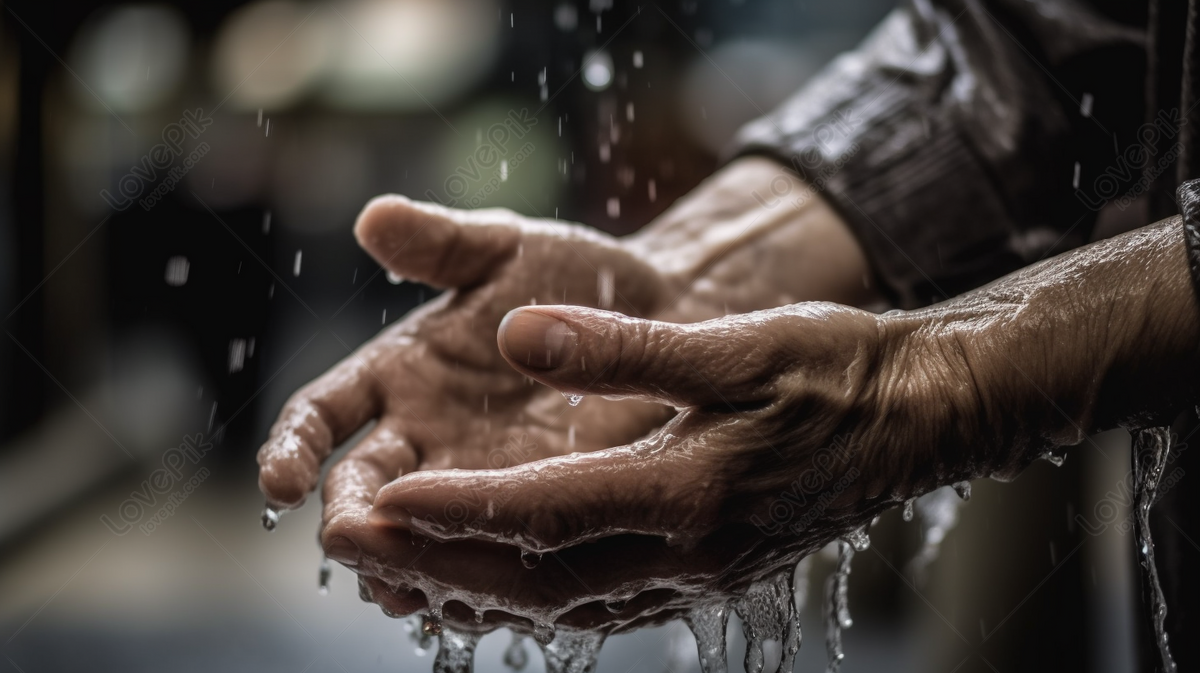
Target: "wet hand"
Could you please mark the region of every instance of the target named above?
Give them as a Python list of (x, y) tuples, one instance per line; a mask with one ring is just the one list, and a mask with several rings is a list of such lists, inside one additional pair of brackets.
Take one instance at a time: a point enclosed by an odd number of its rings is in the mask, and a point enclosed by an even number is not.
[(374, 419), (376, 425), (330, 472), (325, 485), (325, 522), (343, 516), (364, 518), (377, 489), (402, 474), (422, 469), (506, 467), (541, 458), (623, 444), (661, 425), (673, 412), (661, 405), (632, 402), (570, 406), (559, 393), (529, 381), (502, 358), (495, 342), (496, 330), (507, 310), (531, 303), (568, 303), (607, 307), (632, 315), (650, 315), (676, 292), (666, 279), (614, 239), (577, 225), (528, 219), (506, 210), (457, 211), (389, 195), (372, 201), (361, 214), (354, 231), (361, 245), (391, 273), (449, 291), (394, 324), (289, 399), (259, 453), (260, 485), (269, 503), (278, 508), (297, 508), (317, 485), (321, 464), (339, 444)]

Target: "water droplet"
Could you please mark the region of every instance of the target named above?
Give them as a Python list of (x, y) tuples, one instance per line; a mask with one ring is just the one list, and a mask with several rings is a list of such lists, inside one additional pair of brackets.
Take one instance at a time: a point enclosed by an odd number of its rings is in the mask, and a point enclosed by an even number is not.
[(962, 481), (952, 484), (953, 489), (964, 502), (969, 501), (971, 497), (971, 483), (968, 481)]
[(914, 508), (917, 498), (913, 497), (906, 500), (904, 504), (904, 508), (902, 513), (902, 517), (905, 522), (911, 522), (914, 516)]
[(867, 525), (848, 532), (846, 539), (854, 548), (857, 552), (866, 551), (870, 546), (870, 539), (867, 530)]
[(574, 449), (576, 442), (576, 428), (574, 424), (571, 424), (568, 429), (568, 449)]
[(517, 633), (513, 633), (511, 642), (505, 650), (503, 656), (503, 664), (513, 671), (521, 671), (528, 665), (528, 654), (524, 646), (525, 636)]
[(520, 556), (522, 564), (527, 569), (533, 569), (537, 567), (541, 561), (543, 555), (536, 553), (522, 550)]
[(443, 625), (440, 619), (433, 616), (426, 616), (422, 623), (421, 632), (426, 635), (431, 636), (438, 636), (442, 634), (443, 630)]
[(620, 612), (625, 609), (627, 602), (626, 600), (618, 599), (612, 599), (610, 600), (606, 600), (604, 604), (605, 608), (611, 613), (615, 614)]
[(483, 623), (485, 619), (485, 610), (475, 610), (474, 617), (475, 622), (479, 624)]
[(1061, 467), (1065, 462), (1066, 452), (1056, 452), (1052, 450), (1045, 453), (1040, 457), (1057, 467)]
[(318, 591), (320, 595), (327, 595), (329, 592), (329, 584), (331, 573), (331, 567), (327, 558), (323, 558), (320, 564), (318, 574)]
[(573, 407), (578, 405), (582, 401), (584, 397), (583, 395), (574, 394), (570, 393), (562, 393), (563, 397), (567, 400), (568, 404)]
[(187, 258), (183, 256), (175, 256), (168, 259), (164, 277), (167, 284), (173, 287), (179, 287), (187, 283), (190, 268), (190, 264)]
[(386, 276), (388, 282), (394, 285), (398, 285), (404, 282), (405, 280), (403, 277), (390, 271), (387, 271)]
[(300, 275), (302, 258), (302, 250), (297, 250), (295, 254), (293, 268), (293, 275), (297, 277)]
[(556, 633), (555, 628), (552, 624), (541, 622), (536, 622), (534, 629), (534, 638), (537, 643), (544, 647), (554, 640)]
[(268, 531), (274, 531), (279, 523), (280, 513), (268, 505), (264, 509), (261, 516), (261, 520), (263, 528)]

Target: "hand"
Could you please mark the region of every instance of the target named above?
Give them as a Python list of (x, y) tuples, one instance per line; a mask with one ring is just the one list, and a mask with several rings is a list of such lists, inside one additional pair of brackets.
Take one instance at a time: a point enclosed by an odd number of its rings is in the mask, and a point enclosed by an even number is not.
[(530, 303), (570, 303), (607, 306), (632, 315), (649, 315), (678, 293), (668, 280), (611, 238), (576, 225), (531, 220), (504, 210), (457, 211), (394, 196), (375, 199), (365, 208), (354, 229), (360, 244), (391, 273), (451, 290), (393, 325), (290, 398), (259, 454), (260, 484), (271, 505), (296, 508), (316, 486), (321, 462), (343, 441), (372, 419), (378, 419), (370, 433), (333, 468), (326, 482), (326, 522), (347, 511), (365, 512), (379, 486), (416, 469), (502, 467), (551, 456), (627, 443), (664, 423), (672, 411), (660, 405), (592, 402), (571, 408), (559, 393), (531, 382), (503, 361), (495, 344), (495, 331), (507, 310)]
[[(625, 446), (492, 471), (431, 471), (409, 474), (382, 488), (374, 501), (373, 528), (353, 531), (351, 556), (338, 558), (369, 579), (375, 599), (402, 613), (451, 599), (460, 612), (486, 608), (489, 619), (515, 619), (622, 630), (674, 615), (700, 601), (733, 593), (780, 563), (816, 549), (911, 495), (913, 467), (938, 452), (942, 418), (974, 414), (975, 395), (944, 396), (939, 381), (963, 378), (952, 370), (963, 363), (943, 343), (870, 313), (831, 304), (812, 303), (687, 325), (641, 320), (595, 310), (552, 306), (520, 309), (510, 313), (500, 331), (501, 351), (516, 369), (562, 392), (650, 400), (684, 409), (655, 435)], [(909, 364), (919, 361), (931, 374), (901, 390), (893, 385)], [(526, 568), (518, 549), (547, 556), (533, 569)], [(412, 547), (413, 533), (443, 542), (424, 548)], [(549, 350), (547, 359), (527, 357)]]
[[(684, 408), (662, 431), (627, 446), (495, 471), (414, 473), (383, 488), (375, 499), (375, 529), (360, 531), (350, 563), (413, 610), (451, 596), (463, 604), (540, 621), (593, 621), (606, 601), (618, 600), (611, 629), (678, 612), (691, 604), (734, 593), (745, 583), (867, 523), (882, 510), (941, 485), (980, 476), (1012, 477), (1047, 449), (1077, 443), (1090, 430), (1169, 416), (1198, 394), (1200, 322), (1175, 220), (1041, 263), (964, 297), (924, 310), (878, 316), (830, 304), (807, 304), (691, 325), (647, 321), (579, 308), (543, 307), (514, 310), (500, 331), (501, 349), (515, 368), (564, 392), (650, 399)], [(424, 556), (405, 547), (414, 531), (446, 542)], [(532, 571), (520, 566), (515, 548), (554, 555)], [(546, 334), (556, 335), (546, 362), (525, 363), (522, 353), (548, 346)], [(583, 377), (583, 359), (607, 364), (599, 380)]]

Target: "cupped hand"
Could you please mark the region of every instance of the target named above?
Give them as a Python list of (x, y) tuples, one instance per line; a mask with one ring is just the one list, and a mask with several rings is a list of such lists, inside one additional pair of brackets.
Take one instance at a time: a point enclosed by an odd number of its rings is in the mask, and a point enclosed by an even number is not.
[[(494, 336), (503, 316), (514, 307), (542, 302), (608, 307), (631, 315), (649, 315), (668, 302), (678, 288), (612, 238), (577, 225), (528, 219), (502, 209), (460, 211), (389, 195), (373, 200), (362, 212), (354, 230), (360, 244), (392, 274), (449, 290), (391, 326), (289, 399), (258, 455), (261, 487), (272, 507), (297, 508), (317, 486), (321, 464), (339, 444), (374, 419), (374, 428), (332, 468), (325, 483), (325, 522), (363, 525), (377, 488), (405, 473), (425, 469), (506, 467), (541, 458), (623, 444), (661, 425), (674, 412), (659, 404), (587, 402), (573, 408), (558, 392), (536, 384), (501, 358)], [(545, 353), (528, 353), (530, 363), (545, 357)], [(338, 534), (325, 530), (325, 543)]]
[[(603, 624), (620, 629), (743, 589), (749, 580), (870, 522), (874, 516), (947, 475), (934, 474), (938, 456), (958, 439), (944, 432), (950, 419), (975, 415), (975, 394), (942, 382), (969, 380), (954, 343), (869, 313), (833, 304), (809, 303), (692, 324), (657, 322), (596, 310), (558, 306), (528, 307), (510, 313), (499, 331), (500, 350), (516, 370), (567, 394), (641, 400), (681, 408), (680, 413), (653, 435), (620, 447), (553, 458), (497, 470), (413, 472), (383, 487), (375, 498), (370, 529), (345, 530), (348, 555), (340, 558), (393, 596), (403, 595), (408, 612), (451, 599), (472, 609), (484, 609), (543, 623)], [(426, 548), (412, 546), (424, 536), (438, 541)], [(542, 558), (533, 570), (522, 561)]]

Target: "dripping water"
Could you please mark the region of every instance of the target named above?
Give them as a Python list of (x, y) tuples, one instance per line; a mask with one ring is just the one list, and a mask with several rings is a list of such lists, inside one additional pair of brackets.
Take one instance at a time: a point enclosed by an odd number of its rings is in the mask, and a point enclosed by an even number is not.
[(1142, 584), (1148, 589), (1152, 618), (1159, 658), (1158, 667), (1166, 673), (1173, 673), (1178, 669), (1170, 651), (1165, 626), (1167, 607), (1155, 562), (1155, 549), (1151, 534), (1149, 517), (1151, 508), (1158, 495), (1158, 487), (1170, 454), (1171, 440), (1169, 427), (1138, 430), (1134, 435), (1132, 457), (1134, 477), (1134, 526), (1142, 573)]
[(318, 591), (320, 595), (327, 595), (329, 592), (329, 584), (331, 573), (331, 567), (328, 559), (323, 557), (318, 570)]
[(911, 522), (914, 516), (914, 506), (917, 499), (918, 498), (914, 497), (906, 500), (903, 507), (902, 517), (905, 522)]
[(714, 604), (694, 608), (685, 615), (683, 619), (695, 637), (702, 673), (728, 673), (726, 634), (730, 609), (724, 604)]
[(433, 673), (472, 673), (473, 669), (474, 652), (480, 636), (474, 633), (460, 632), (447, 627), (443, 627), (439, 636), (439, 648), (433, 664)]
[(541, 622), (536, 622), (534, 628), (533, 636), (538, 645), (544, 648), (548, 644), (553, 641), (556, 635), (555, 628), (552, 624)]
[(848, 579), (855, 550), (849, 542), (838, 541), (838, 562), (834, 573), (828, 579), (826, 585), (824, 610), (826, 617), (826, 647), (828, 659), (828, 673), (837, 673), (844, 658), (842, 642), (842, 630), (851, 627), (853, 622), (849, 612), (848, 599)]
[(264, 507), (261, 517), (262, 527), (269, 532), (274, 531), (278, 524), (280, 517), (280, 512), (276, 510), (269, 505)]
[(909, 563), (909, 568), (918, 583), (922, 581), (929, 566), (939, 556), (940, 546), (947, 533), (956, 526), (959, 518), (959, 511), (964, 501), (952, 487), (944, 487), (935, 490), (919, 498), (915, 503), (916, 511), (920, 516), (923, 528), (922, 545), (920, 550)]
[(584, 396), (576, 394), (568, 393), (562, 393), (563, 397), (567, 400), (568, 404), (573, 407), (577, 406), (584, 398)]
[(735, 603), (736, 612), (742, 620), (742, 627), (747, 643), (744, 665), (746, 673), (778, 672), (785, 673), (792, 670), (801, 639), (799, 620), (795, 605), (792, 582), (795, 568), (787, 568), (773, 576), (752, 584), (746, 594)]
[(599, 652), (605, 638), (605, 634), (593, 631), (566, 629), (561, 629), (544, 644), (539, 640), (544, 656), (547, 673), (591, 673), (595, 671)]

